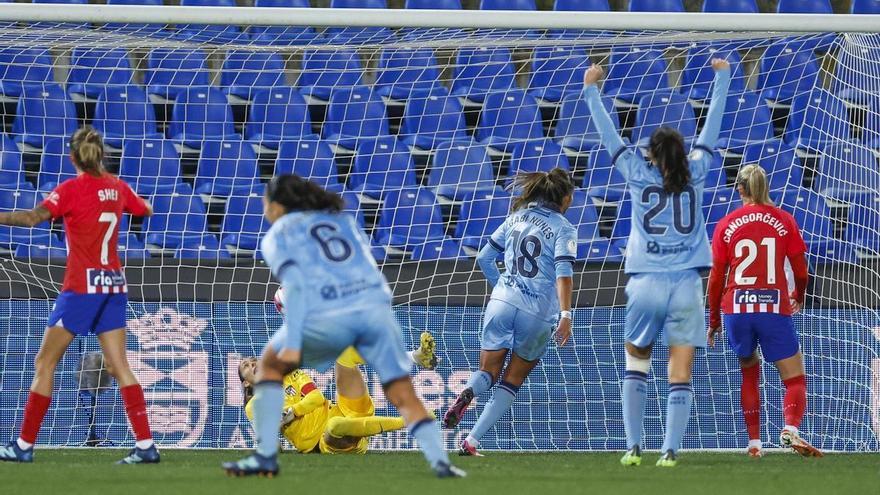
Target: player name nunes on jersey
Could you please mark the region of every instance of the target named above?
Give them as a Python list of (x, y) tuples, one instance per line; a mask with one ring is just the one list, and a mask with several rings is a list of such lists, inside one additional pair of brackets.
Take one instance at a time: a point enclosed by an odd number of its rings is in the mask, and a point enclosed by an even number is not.
[(127, 287), (125, 278), (122, 272), (113, 270), (95, 269), (86, 269), (87, 292), (90, 294), (110, 294), (127, 293)]

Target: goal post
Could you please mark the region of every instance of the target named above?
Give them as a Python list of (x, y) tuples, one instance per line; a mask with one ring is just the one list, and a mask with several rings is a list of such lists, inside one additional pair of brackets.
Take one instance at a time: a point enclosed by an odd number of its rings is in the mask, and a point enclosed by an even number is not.
[[(759, 163), (769, 172), (772, 199), (796, 216), (805, 234), (812, 278), (805, 310), (795, 317), (807, 366), (809, 403), (802, 430), (819, 449), (846, 452), (880, 451), (880, 36), (877, 16), (446, 11), (0, 4), (0, 105), (4, 128), (0, 165), (0, 210), (32, 207), (73, 172), (65, 137), (80, 124), (95, 125), (106, 137), (107, 166), (155, 204), (155, 218), (124, 220), (119, 245), (129, 283), (130, 358), (145, 391), (156, 439), (162, 447), (228, 448), (252, 445), (236, 368), (242, 357), (255, 356), (282, 322), (271, 301), (276, 288), (259, 252), (262, 189), (271, 175), (295, 172), (338, 192), (370, 238), (372, 253), (393, 288), (396, 314), (411, 348), (424, 328), (435, 333), (441, 360), (437, 370), (414, 370), (415, 386), (430, 408), (442, 414), (477, 366), (483, 308), (491, 293), (473, 257), (509, 210), (510, 196), (504, 189), (514, 172), (568, 167), (578, 188), (567, 216), (579, 230), (572, 343), (549, 351), (520, 391), (512, 410), (482, 441), (487, 449), (540, 450), (623, 450), (624, 442), (620, 389), (623, 373), (624, 261), (632, 201), (599, 137), (580, 93), (584, 68), (597, 62), (606, 68), (602, 99), (623, 136), (639, 150), (657, 126), (677, 127), (690, 145), (703, 126), (712, 84), (711, 58), (728, 58), (733, 72), (721, 136), (702, 202), (709, 229), (740, 204), (732, 182), (742, 164)], [(16, 434), (45, 322), (60, 287), (65, 253), (63, 225), (54, 222), (29, 230), (0, 228), (0, 438)], [(83, 357), (99, 349), (94, 339), (78, 339), (59, 367), (55, 397), (39, 443), (58, 447), (131, 442), (121, 400), (111, 388), (82, 386)], [(739, 406), (739, 375), (736, 357), (725, 343), (697, 353), (694, 372), (695, 399), (685, 449), (744, 449), (747, 440)], [(663, 348), (657, 350), (649, 385), (645, 442), (649, 449), (660, 448), (667, 390)], [(772, 445), (782, 424), (782, 387), (775, 370), (764, 364), (762, 435)], [(444, 436), (451, 449), (473, 425), (485, 401), (479, 401), (457, 430)], [(373, 438), (376, 449), (412, 448), (406, 432)], [(379, 414), (394, 414), (371, 371), (368, 376)], [(335, 396), (331, 373), (314, 373), (329, 399)]]

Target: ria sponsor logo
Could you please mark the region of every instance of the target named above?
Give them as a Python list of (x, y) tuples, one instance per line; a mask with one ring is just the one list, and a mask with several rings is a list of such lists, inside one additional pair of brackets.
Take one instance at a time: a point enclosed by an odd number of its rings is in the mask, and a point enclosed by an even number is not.
[(736, 304), (778, 304), (780, 300), (779, 291), (774, 289), (765, 290), (757, 289), (752, 289), (750, 290), (736, 290), (734, 294), (734, 300)]

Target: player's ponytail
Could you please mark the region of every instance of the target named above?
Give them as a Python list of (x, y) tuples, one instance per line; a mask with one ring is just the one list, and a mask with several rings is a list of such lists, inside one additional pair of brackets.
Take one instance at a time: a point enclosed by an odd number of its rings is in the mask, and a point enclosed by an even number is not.
[(76, 131), (71, 139), (70, 146), (72, 159), (75, 165), (85, 173), (94, 176), (99, 176), (103, 175), (105, 171), (103, 165), (104, 147), (102, 138), (99, 132), (90, 126), (84, 126)]
[(276, 202), (284, 207), (287, 212), (294, 211), (311, 211), (318, 210), (336, 213), (341, 212), (344, 207), (344, 202), (338, 194), (324, 189), (317, 184), (292, 174), (273, 177), (266, 187), (266, 197), (271, 202)]
[(744, 199), (756, 204), (765, 205), (774, 205), (769, 196), (769, 186), (766, 172), (760, 165), (754, 164), (749, 164), (741, 168), (737, 176), (736, 185), (741, 187), (740, 192)]
[(687, 186), (691, 178), (683, 136), (676, 130), (668, 127), (659, 127), (651, 136), (649, 144), (649, 150), (652, 161), (657, 165), (663, 177), (663, 187), (666, 192), (673, 194), (682, 192)]
[(568, 172), (560, 168), (555, 168), (549, 172), (518, 173), (508, 188), (519, 193), (512, 205), (512, 211), (516, 211), (533, 202), (540, 202), (558, 208), (562, 206), (566, 198), (574, 192), (574, 185)]

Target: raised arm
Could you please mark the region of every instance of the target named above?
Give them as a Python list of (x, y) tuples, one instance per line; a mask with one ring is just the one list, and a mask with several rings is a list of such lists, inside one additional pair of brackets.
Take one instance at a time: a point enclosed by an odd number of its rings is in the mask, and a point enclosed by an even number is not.
[(601, 66), (594, 64), (585, 72), (583, 96), (587, 103), (594, 123), (600, 134), (600, 138), (603, 145), (612, 156), (616, 156), (620, 153), (621, 149), (625, 148), (625, 144), (614, 125), (610, 116), (604, 106), (596, 83), (603, 77), (604, 71)]
[(730, 81), (730, 65), (726, 60), (716, 58), (711, 61), (712, 66), (715, 71), (714, 83), (709, 108), (704, 126), (698, 137), (695, 147), (705, 147), (710, 154), (714, 149), (719, 137), (720, 129), (725, 109)]

